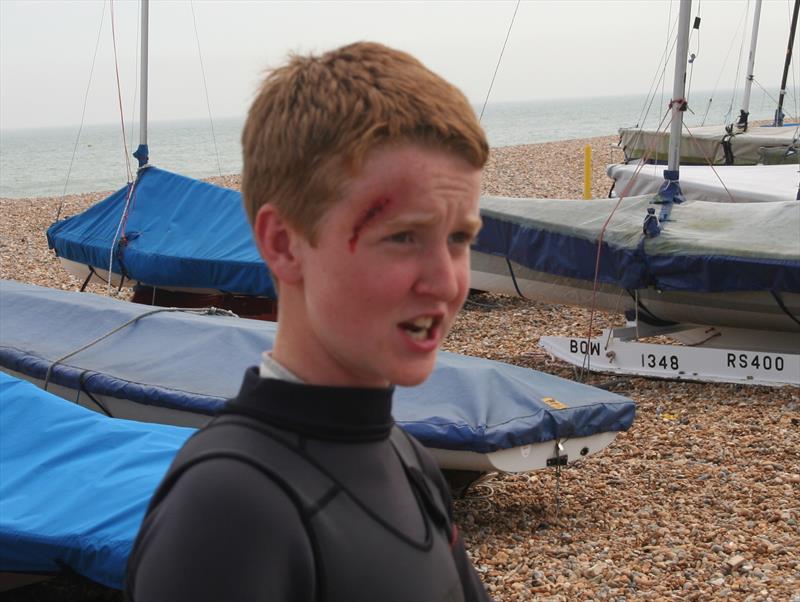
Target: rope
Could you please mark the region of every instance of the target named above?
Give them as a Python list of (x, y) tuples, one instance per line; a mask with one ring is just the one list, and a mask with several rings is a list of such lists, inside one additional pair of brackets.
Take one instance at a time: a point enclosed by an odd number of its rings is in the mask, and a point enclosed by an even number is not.
[(216, 140), (212, 116), (204, 66), (199, 38), (193, 0), (190, 0), (190, 4), (192, 15), (195, 35), (202, 76), (209, 119), (211, 130), (213, 144), (215, 152), (219, 175), (222, 176), (221, 162)]
[(775, 291), (771, 291), (772, 296), (782, 311), (792, 320), (796, 323), (800, 325), (800, 320), (793, 315), (792, 314), (779, 296)]
[(511, 277), (516, 291), (521, 298), (527, 299), (521, 291), (518, 285), (513, 269), (512, 265), (508, 257), (505, 257), (508, 266)]
[(85, 382), (89, 371), (85, 370), (80, 374), (79, 381), (79, 388), (75, 403), (79, 403), (81, 393), (83, 393), (93, 402), (98, 406), (103, 413), (109, 417), (114, 418), (113, 414), (109, 411), (107, 407), (91, 394), (85, 387)]
[(68, 184), (74, 162), (76, 156), (77, 150), (85, 119), (85, 114), (88, 100), (88, 96), (91, 85), (97, 55), (104, 21), (105, 9), (105, 2), (102, 7), (100, 25), (98, 29), (98, 33), (91, 65), (90, 70), (89, 79), (84, 97), (80, 123), (68, 169), (62, 194), (56, 216), (55, 221), (58, 221), (64, 204)]
[[(589, 328), (587, 335), (587, 349), (590, 344), (593, 332), (597, 301), (597, 293), (599, 286), (599, 273), (604, 235), (611, 220), (624, 199), (628, 196), (630, 190), (639, 174), (646, 164), (657, 143), (658, 136), (655, 136), (653, 142), (645, 151), (633, 174), (621, 193), (617, 202), (601, 227), (598, 237), (590, 312)], [(590, 368), (590, 357), (588, 352), (584, 358), (578, 378), (579, 382), (585, 380), (586, 374)], [(657, 133), (663, 127), (668, 115), (672, 115), (669, 109), (662, 118), (657, 129)]]
[(521, 0), (517, 0), (514, 12), (512, 16), (502, 48), (488, 89), (487, 94), (482, 107), (479, 118), (479, 122), (482, 120), (490, 95), (502, 58), (504, 52), (506, 47)]
[(114, 253), (117, 241), (120, 237), (121, 232), (124, 232), (124, 228), (128, 217), (132, 199), (138, 178), (134, 182), (130, 182), (128, 186), (128, 192), (122, 214), (110, 246), (107, 288), (107, 293), (110, 297), (112, 293), (112, 273)]
[(46, 391), (52, 375), (53, 369), (59, 364), (89, 348), (118, 332), (144, 318), (158, 313), (169, 312), (179, 312), (192, 313), (202, 315), (217, 315), (236, 316), (231, 312), (212, 307), (199, 309), (183, 308), (160, 308), (151, 310), (134, 317), (117, 327), (73, 351), (68, 353), (54, 361), (48, 368), (45, 378), (43, 387)]
[[(721, 177), (717, 171), (713, 162), (703, 151), (703, 156), (706, 161), (708, 165), (712, 170), (714, 174), (717, 178), (727, 194), (731, 202), (736, 202), (735, 198), (731, 192), (727, 187)], [(695, 139), (692, 132), (684, 122), (683, 126), (688, 133), (691, 139)], [(703, 148), (701, 144), (699, 148)]]
[(110, 8), (112, 39), (113, 45), (114, 59), (117, 87), (117, 94), (123, 141), (123, 150), (126, 166), (128, 182), (133, 180), (132, 170), (131, 169), (126, 136), (120, 79), (117, 51), (114, 14), (114, 0), (110, 0)]

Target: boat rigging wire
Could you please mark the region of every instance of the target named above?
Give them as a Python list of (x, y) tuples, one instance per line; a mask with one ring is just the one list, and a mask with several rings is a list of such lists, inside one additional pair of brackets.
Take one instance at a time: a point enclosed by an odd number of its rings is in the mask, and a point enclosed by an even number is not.
[[(662, 58), (665, 65), (671, 56), (677, 42), (677, 38), (674, 38), (671, 46), (667, 45), (659, 58), (658, 65), (645, 98), (645, 102), (636, 124), (635, 128), (643, 127), (648, 116), (653, 103), (655, 99), (655, 92), (665, 76), (666, 68), (661, 66)], [(672, 39), (674, 29), (677, 25), (677, 19), (673, 25), (673, 29), (670, 30), (668, 39)], [(666, 58), (663, 54), (668, 52)]]
[(479, 116), (479, 122), (481, 122), (487, 105), (497, 73), (508, 41), (521, 0), (517, 0), (514, 11), (506, 35), (490, 84)]
[(195, 35), (201, 71), (205, 93), (205, 97), (210, 124), (213, 144), (215, 152), (219, 175), (222, 176), (221, 162), (215, 135), (214, 126), (211, 110), (205, 71), (204, 66), (199, 37), (193, 0), (190, 0), (189, 4), (191, 9)]
[[(744, 24), (747, 12), (742, 14), (742, 15), (736, 29), (736, 32), (732, 38), (724, 60), (710, 97), (709, 97), (705, 112), (703, 116), (703, 119), (700, 125), (702, 127), (707, 119), (713, 99), (716, 94), (719, 84), (721, 80), (731, 52), (735, 42), (736, 36)], [(742, 36), (744, 41), (744, 30), (742, 30)]]
[[(661, 84), (660, 106), (663, 106), (664, 102), (664, 92), (666, 84), (666, 78), (664, 75), (668, 68), (669, 56), (671, 56), (671, 51), (669, 55), (665, 58), (662, 73), (660, 80)], [(669, 10), (667, 21), (668, 26), (667, 29), (667, 35), (665, 43), (665, 53), (666, 55), (666, 50), (669, 45), (672, 29), (669, 25), (672, 19), (672, 0), (666, 0), (668, 4)], [(676, 16), (675, 24), (677, 25), (678, 17)], [(675, 43), (677, 43), (677, 35), (676, 37)]]
[(84, 123), (88, 97), (91, 86), (98, 51), (103, 27), (106, 4), (104, 1), (101, 11), (101, 18), (93, 56), (86, 90), (84, 97), (80, 123), (68, 168), (66, 177), (55, 221), (59, 220), (64, 203), (69, 180), (76, 155)]
[[(797, 65), (798, 61), (794, 60), (791, 64), (792, 87), (793, 95), (792, 93), (793, 100), (795, 120), (800, 119), (800, 113), (798, 109), (797, 81), (796, 76)], [(793, 10), (791, 0), (787, 0), (787, 7), (790, 24), (791, 22), (791, 17)], [(797, 48), (795, 48), (795, 52), (797, 52)]]
[(688, 100), (691, 96), (692, 79), (695, 60), (700, 57), (700, 27), (701, 21), (700, 12), (701, 4), (698, 0), (697, 8), (697, 12), (695, 16), (694, 23), (690, 34), (696, 31), (696, 42), (697, 40), (696, 52), (690, 54), (689, 65), (690, 65), (688, 86), (685, 96)]
[[(134, 53), (135, 59), (134, 68), (135, 80), (133, 94), (133, 100), (131, 108), (131, 115), (130, 119), (131, 127), (131, 136), (133, 140), (135, 137), (134, 127), (136, 124), (135, 118), (138, 98), (140, 66), (139, 63), (140, 53)], [(139, 19), (136, 19), (137, 28), (136, 33), (136, 48), (140, 48), (141, 23)], [(139, 130), (141, 130), (141, 124), (139, 124)]]
[[(745, 37), (744, 32), (747, 28), (746, 25), (747, 21), (745, 18), (745, 28), (744, 28), (740, 44), (739, 55), (737, 61), (737, 66), (734, 81), (733, 92), (728, 110), (725, 115), (724, 122), (726, 125), (730, 123), (730, 120), (733, 113), (733, 107), (736, 102), (737, 88), (737, 84), (739, 81), (740, 72), (742, 65), (743, 52), (745, 45)], [(750, 0), (747, 0), (745, 11), (746, 16), (749, 12)]]

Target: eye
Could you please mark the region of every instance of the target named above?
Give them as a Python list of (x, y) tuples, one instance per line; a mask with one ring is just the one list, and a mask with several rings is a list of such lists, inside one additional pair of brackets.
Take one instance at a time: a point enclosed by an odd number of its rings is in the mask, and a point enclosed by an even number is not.
[(402, 232), (398, 232), (390, 235), (385, 239), (391, 242), (405, 244), (414, 242), (414, 236), (412, 232), (408, 231), (404, 231)]
[(467, 245), (471, 243), (474, 239), (474, 235), (469, 232), (463, 231), (459, 231), (461, 232), (456, 232), (450, 235), (450, 241), (452, 244), (463, 245)]

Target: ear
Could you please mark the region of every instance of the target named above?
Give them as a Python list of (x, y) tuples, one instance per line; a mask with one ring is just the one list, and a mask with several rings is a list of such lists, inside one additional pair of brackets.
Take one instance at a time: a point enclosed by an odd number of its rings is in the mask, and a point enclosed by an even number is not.
[(302, 265), (295, 251), (301, 236), (285, 222), (272, 204), (263, 204), (256, 214), (253, 229), (255, 241), (260, 254), (267, 264), (272, 274), (279, 282), (289, 284), (296, 284), (302, 281)]

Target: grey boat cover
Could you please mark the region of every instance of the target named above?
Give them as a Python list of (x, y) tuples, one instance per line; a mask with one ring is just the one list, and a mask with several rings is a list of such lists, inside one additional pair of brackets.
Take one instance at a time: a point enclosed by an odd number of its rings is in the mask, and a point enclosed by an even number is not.
[(654, 287), (660, 290), (707, 292), (749, 291), (800, 292), (800, 201), (784, 201), (765, 203), (725, 203), (689, 201), (674, 205), (669, 219), (658, 236), (649, 239), (643, 235), (643, 223), (648, 208), (655, 208), (657, 216), (660, 206), (652, 204), (653, 196), (640, 196), (621, 199), (572, 200), (482, 197), (480, 207), (483, 227), (473, 248), (479, 252), (502, 257), (535, 271), (594, 282), (598, 242), (604, 223), (611, 217), (603, 236), (598, 273), (599, 282), (630, 290)]
[[(762, 148), (787, 148), (798, 145), (798, 124), (792, 124), (779, 127), (751, 125), (746, 132), (729, 134), (723, 125), (695, 127), (686, 127), (682, 133), (680, 147), (680, 161), (682, 165), (692, 164), (709, 165), (753, 165), (758, 164)], [(646, 155), (648, 161), (666, 161), (669, 143), (669, 131), (644, 130), (639, 128), (620, 128), (620, 145), (624, 150), (626, 160), (639, 159)], [(732, 160), (726, 160), (725, 144), (729, 143)]]
[[(0, 367), (42, 381), (50, 370), (50, 382), (92, 394), (106, 395), (149, 405), (211, 415), (238, 392), (245, 369), (260, 362), (261, 352), (272, 347), (276, 324), (227, 316), (209, 316), (167, 311), (87, 293), (69, 292), (0, 280)], [(485, 453), (529, 444), (629, 429), (634, 417), (634, 402), (617, 394), (525, 368), (489, 360), (441, 352), (431, 377), (421, 386), (396, 388), (393, 411), (395, 421), (429, 447)], [(64, 357), (124, 325), (120, 330), (70, 357)]]
[[(699, 165), (681, 166), (679, 170), (679, 183), (685, 196), (694, 200), (717, 202), (767, 202), (796, 200), (798, 193), (798, 183), (800, 183), (800, 165), (786, 165), (719, 166)], [(665, 166), (652, 164), (645, 165), (633, 164), (616, 164), (607, 166), (607, 175), (615, 181), (613, 193), (615, 197), (644, 195), (657, 193), (663, 183)]]

